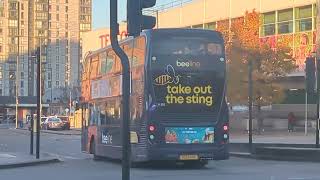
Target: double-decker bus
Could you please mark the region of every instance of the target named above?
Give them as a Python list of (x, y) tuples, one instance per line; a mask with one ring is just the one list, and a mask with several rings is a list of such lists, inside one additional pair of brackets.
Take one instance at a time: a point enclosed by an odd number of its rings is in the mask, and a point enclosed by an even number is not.
[[(228, 106), (225, 99), (226, 87), (226, 64), (223, 39), (220, 33), (215, 31), (195, 29), (156, 29), (142, 32), (139, 37), (126, 39), (119, 44), (129, 57), (131, 69), (130, 100), (130, 125), (131, 159), (134, 162), (165, 160), (192, 162), (204, 165), (210, 160), (223, 160), (229, 158), (228, 146), (229, 134)], [(83, 115), (82, 150), (97, 156), (121, 159), (121, 146), (122, 96), (121, 92), (122, 84), (122, 73), (120, 60), (110, 46), (91, 53), (85, 60), (82, 84), (82, 109)]]

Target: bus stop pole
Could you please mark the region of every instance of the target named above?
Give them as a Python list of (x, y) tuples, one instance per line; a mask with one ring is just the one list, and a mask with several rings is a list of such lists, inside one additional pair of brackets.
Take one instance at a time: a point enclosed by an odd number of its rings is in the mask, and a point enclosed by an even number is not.
[(253, 61), (249, 60), (248, 69), (248, 92), (249, 100), (248, 98), (249, 114), (249, 152), (252, 153), (253, 153), (253, 148), (252, 131), (252, 100), (253, 87), (252, 82), (252, 62)]
[(40, 155), (39, 156), (40, 148), (40, 113), (41, 109), (40, 105), (41, 97), (40, 87), (41, 79), (41, 60), (40, 56), (41, 52), (40, 53), (40, 49), (38, 46), (37, 51), (37, 111), (36, 128), (36, 159), (39, 159)]
[(320, 91), (319, 86), (320, 80), (319, 73), (320, 75), (319, 68), (319, 60), (316, 56), (315, 58), (316, 66), (316, 100), (317, 104), (316, 109), (317, 107), (316, 111), (317, 115), (316, 118), (317, 116), (316, 123), (316, 148), (319, 148), (319, 89)]
[(31, 111), (30, 124), (31, 128), (30, 129), (30, 154), (33, 155), (34, 138), (34, 132), (33, 134), (34, 130), (34, 126), (33, 128), (34, 124), (34, 116), (33, 111)]
[(114, 51), (121, 60), (122, 68), (122, 105), (123, 109), (122, 114), (123, 119), (122, 120), (122, 176), (122, 180), (130, 180), (130, 156), (131, 152), (130, 143), (130, 119), (129, 121), (130, 115), (130, 71), (129, 60), (127, 56), (124, 52), (119, 45), (118, 40), (119, 29), (119, 25), (117, 21), (118, 17), (117, 16), (117, 10), (118, 6), (117, 1), (119, 0), (110, 0), (110, 16), (111, 38), (111, 44)]
[[(319, 148), (319, 126), (320, 122), (319, 117), (319, 103), (320, 85), (320, 48), (320, 32), (318, 29), (316, 36), (316, 52), (315, 56), (316, 64), (316, 77), (317, 81), (316, 84), (317, 84), (316, 88), (317, 106), (317, 111), (316, 128), (316, 148)], [(317, 12), (316, 17), (317, 22), (316, 25), (317, 30), (320, 26), (320, 11), (319, 13), (320, 7), (320, 0), (317, 0), (316, 3)]]

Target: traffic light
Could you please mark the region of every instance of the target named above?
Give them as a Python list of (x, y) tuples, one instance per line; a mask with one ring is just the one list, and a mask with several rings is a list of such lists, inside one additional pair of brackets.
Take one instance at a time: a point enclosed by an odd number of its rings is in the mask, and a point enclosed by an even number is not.
[(314, 92), (316, 79), (315, 75), (316, 73), (315, 58), (311, 57), (307, 57), (305, 62), (306, 64), (305, 72), (306, 74), (306, 90), (308, 94), (313, 94)]
[(127, 3), (127, 31), (130, 37), (131, 36), (139, 36), (141, 31), (145, 29), (151, 29), (155, 27), (156, 23), (156, 18), (151, 16), (147, 16), (142, 14), (143, 9), (148, 8), (155, 6), (156, 2), (156, 0), (128, 0)]

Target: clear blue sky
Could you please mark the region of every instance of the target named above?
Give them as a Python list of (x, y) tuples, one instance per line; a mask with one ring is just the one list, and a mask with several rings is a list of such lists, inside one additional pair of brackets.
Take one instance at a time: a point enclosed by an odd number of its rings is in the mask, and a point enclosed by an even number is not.
[[(105, 27), (109, 27), (109, 8), (110, 0), (93, 0), (93, 29), (95, 29)], [(118, 19), (119, 21), (127, 19), (126, 18), (126, 4), (127, 0), (118, 0), (118, 11), (119, 15)], [(157, 5), (165, 4), (171, 2), (176, 0), (157, 0)]]

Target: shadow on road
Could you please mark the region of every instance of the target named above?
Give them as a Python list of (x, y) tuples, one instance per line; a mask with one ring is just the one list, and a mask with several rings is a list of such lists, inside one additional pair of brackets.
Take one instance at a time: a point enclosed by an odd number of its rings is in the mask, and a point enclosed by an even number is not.
[[(160, 170), (207, 170), (212, 170), (212, 167), (209, 168), (205, 163), (194, 161), (177, 162), (173, 161), (148, 161), (150, 162), (133, 163), (131, 164), (131, 168), (137, 169), (141, 169)], [(110, 164), (121, 166), (121, 160), (114, 159), (102, 157), (96, 157), (95, 156), (94, 161), (102, 161), (100, 162), (112, 163)]]

